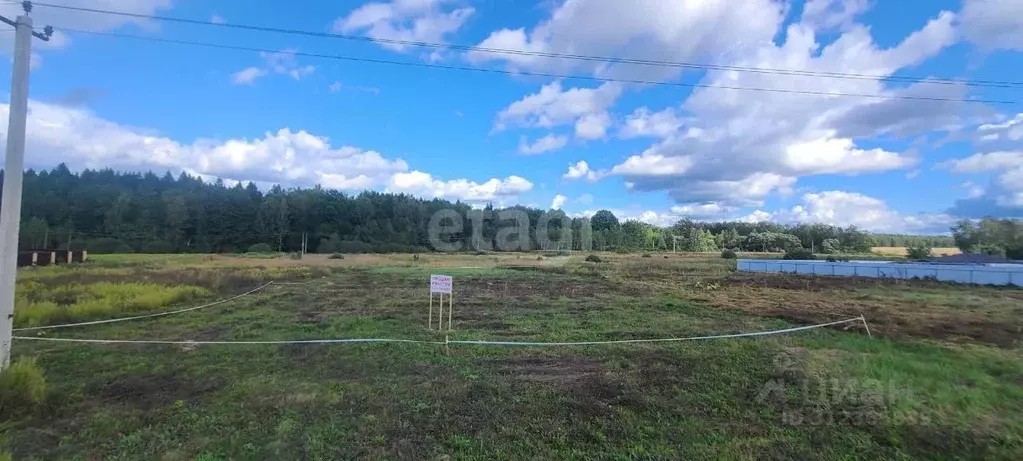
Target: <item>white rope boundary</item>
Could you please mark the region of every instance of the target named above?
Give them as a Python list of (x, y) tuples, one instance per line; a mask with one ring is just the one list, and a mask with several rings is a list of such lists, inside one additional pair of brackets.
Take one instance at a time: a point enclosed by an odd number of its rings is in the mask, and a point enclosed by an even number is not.
[(672, 342), (765, 336), (795, 332), (860, 321), (866, 326), (865, 318), (862, 316), (828, 323), (777, 330), (743, 333), (673, 338), (570, 342), (532, 342), (469, 340), (449, 340), (446, 336), (444, 341), (434, 341), (380, 338), (324, 339), (304, 340), (256, 341), (204, 341), (182, 340), (178, 341), (164, 340), (132, 340), (31, 337), (15, 336), (14, 339), (59, 342), (105, 344), (151, 344), (196, 346), (201, 345), (268, 345), (315, 344), (374, 343), (406, 343), (446, 345), (452, 344), (498, 346), (575, 346)]
[(177, 310), (136, 316), (75, 323), (39, 326), (33, 327), (16, 328), (11, 331), (25, 331), (64, 328), (102, 324), (158, 317), (182, 313), (192, 311), (225, 303), (254, 293), (276, 283), (277, 282), (271, 281), (270, 282), (244, 293), (231, 297), (206, 304)]

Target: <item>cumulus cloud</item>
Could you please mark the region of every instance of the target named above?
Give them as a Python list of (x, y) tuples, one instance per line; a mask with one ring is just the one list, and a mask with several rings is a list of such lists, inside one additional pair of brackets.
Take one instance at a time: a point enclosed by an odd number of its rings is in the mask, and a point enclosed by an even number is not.
[[(183, 143), (144, 129), (120, 125), (97, 116), (87, 109), (67, 107), (32, 101), (27, 122), (27, 150), (33, 154), (26, 158), (29, 167), (48, 168), (63, 161), (72, 169), (108, 167), (128, 171), (149, 169), (191, 173), (236, 180), (304, 186), (319, 184), (344, 190), (360, 190), (372, 185), (383, 184), (391, 174), (408, 170), (405, 160), (386, 158), (380, 153), (349, 146), (333, 147), (328, 138), (317, 136), (302, 130), (281, 129), (254, 139), (200, 139), (190, 143)], [(10, 106), (0, 104), (0, 114), (7, 115)], [(6, 125), (1, 130), (6, 138)]]
[(551, 207), (549, 208), (556, 210), (560, 210), (567, 200), (566, 196), (560, 194), (556, 194), (552, 201)]
[[(493, 32), (478, 46), (532, 52), (601, 56), (627, 55), (631, 58), (648, 60), (712, 62), (749, 45), (771, 41), (785, 16), (786, 4), (779, 0), (748, 0), (740, 2), (721, 0), (690, 2), (655, 0), (637, 0), (626, 2), (615, 0), (570, 0), (559, 3), (546, 18), (531, 28), (501, 29)], [(638, 78), (659, 80), (676, 76), (682, 71), (676, 67), (639, 66), (628, 64), (546, 58), (534, 55), (489, 53), (474, 51), (468, 54), (472, 62), (502, 61), (512, 68), (550, 72), (588, 72), (605, 77)]]
[(960, 28), (967, 39), (982, 47), (990, 49), (1003, 49), (1023, 51), (1023, 2), (1016, 0), (965, 0), (960, 16)]
[(557, 136), (549, 134), (529, 144), (524, 136), (520, 138), (518, 149), (519, 153), (529, 155), (539, 154), (560, 149), (564, 147), (568, 141), (567, 136)]
[(607, 172), (603, 171), (592, 170), (586, 161), (580, 161), (569, 166), (568, 171), (561, 178), (570, 180), (585, 179), (593, 183), (607, 175)]
[(1019, 113), (1013, 118), (996, 123), (989, 123), (980, 125), (977, 129), (977, 135), (980, 142), (990, 142), (1003, 141), (1007, 142), (1023, 140), (1023, 113)]
[(665, 138), (677, 132), (684, 122), (675, 109), (669, 108), (655, 113), (644, 107), (640, 107), (627, 117), (620, 131), (619, 136), (624, 139), (643, 137)]
[(226, 24), (227, 22), (224, 18), (219, 15), (215, 13), (211, 16), (210, 22), (214, 24)]
[(802, 197), (803, 203), (786, 210), (780, 210), (773, 212), (758, 210), (742, 218), (746, 221), (772, 221), (786, 223), (821, 223), (842, 226), (852, 225), (874, 232), (897, 233), (945, 233), (956, 218), (946, 214), (903, 214), (892, 209), (882, 200), (855, 192), (833, 190), (817, 193), (806, 194)]
[(845, 29), (852, 26), (854, 18), (868, 9), (870, 5), (869, 0), (808, 0), (803, 6), (802, 22), (818, 30), (839, 29)]
[[(909, 168), (919, 162), (913, 153), (857, 145), (858, 138), (885, 135), (901, 137), (911, 134), (959, 127), (963, 103), (932, 103), (925, 101), (889, 101), (864, 98), (747, 91), (699, 87), (678, 107), (655, 112), (642, 107), (629, 116), (620, 132), (622, 137), (648, 136), (660, 139), (639, 154), (631, 155), (610, 170), (623, 177), (637, 190), (652, 191), (663, 190), (680, 203), (695, 201), (715, 201), (731, 204), (759, 204), (768, 194), (788, 191), (801, 176), (832, 174), (861, 174)], [(955, 42), (954, 13), (943, 12), (895, 45), (884, 49), (875, 44), (867, 27), (852, 23), (832, 42), (821, 46), (816, 29), (836, 22), (824, 17), (824, 25), (809, 20), (788, 25), (782, 44), (766, 40), (728, 54), (727, 65), (763, 68), (782, 68), (800, 71), (857, 73), (884, 76), (923, 62)], [(963, 86), (920, 84), (891, 89), (880, 79), (840, 79), (714, 70), (708, 72), (703, 82), (715, 86), (773, 88), (785, 90), (892, 95), (936, 95), (963, 94)], [(849, 5), (853, 11), (861, 11), (858, 5)]]
[(231, 79), (232, 83), (251, 85), (258, 79), (268, 75), (271, 73), (290, 76), (292, 79), (298, 80), (313, 73), (316, 68), (311, 65), (298, 65), (296, 58), (297, 49), (292, 48), (276, 52), (260, 52), (260, 56), (264, 61), (263, 66), (251, 66), (232, 74)]
[(962, 174), (995, 173), (988, 188), (979, 187), (969, 180), (964, 185), (968, 191), (968, 198), (956, 202), (949, 212), (956, 215), (970, 217), (996, 216), (1001, 217), (1023, 217), (1023, 151), (997, 151), (986, 153), (978, 153), (965, 158), (950, 160), (938, 166)]
[[(206, 179), (223, 178), (226, 182), (251, 181), (261, 184), (278, 184), (309, 187), (317, 184), (338, 190), (353, 191), (384, 187), (389, 190), (423, 196), (472, 201), (512, 198), (517, 194), (531, 190), (534, 185), (518, 176), (474, 182), (466, 179), (441, 180), (421, 171), (410, 171), (407, 163), (399, 158), (389, 158), (378, 152), (350, 146), (333, 146), (330, 139), (301, 130), (281, 129), (254, 139), (199, 139), (189, 143), (180, 142), (146, 129), (126, 126), (101, 118), (87, 109), (30, 101), (27, 123), (27, 145), (26, 168), (50, 168), (63, 161), (73, 170), (107, 168), (129, 171), (157, 171), (186, 172)], [(9, 105), (1, 104), (0, 117), (9, 115)], [(0, 142), (6, 139), (6, 124), (0, 127)]]
[(481, 202), (513, 198), (522, 193), (530, 191), (534, 186), (531, 182), (519, 176), (509, 176), (503, 179), (492, 178), (482, 183), (478, 183), (467, 179), (444, 180), (436, 179), (430, 174), (419, 171), (412, 171), (407, 173), (399, 173), (392, 176), (387, 185), (386, 190), (390, 192), (407, 193), (429, 198), (440, 198), (473, 202)]
[(499, 131), (512, 127), (531, 127), (550, 128), (563, 125), (576, 124), (576, 135), (585, 139), (602, 138), (610, 120), (607, 110), (621, 94), (622, 86), (615, 83), (606, 83), (596, 88), (572, 88), (565, 90), (559, 80), (543, 86), (537, 93), (528, 95), (520, 100), (514, 102), (499, 112), (493, 130)]
[[(350, 12), (347, 16), (339, 18), (333, 23), (332, 31), (342, 33), (364, 33), (372, 38), (386, 40), (430, 42), (445, 42), (448, 35), (459, 30), (474, 12), (474, 8), (468, 7), (461, 8), (448, 6), (455, 2), (447, 0), (394, 0), (386, 3), (374, 2), (365, 4)], [(409, 46), (399, 43), (384, 43), (379, 46), (398, 52), (405, 51)], [(436, 53), (427, 56), (432, 60), (438, 59), (440, 55)]]

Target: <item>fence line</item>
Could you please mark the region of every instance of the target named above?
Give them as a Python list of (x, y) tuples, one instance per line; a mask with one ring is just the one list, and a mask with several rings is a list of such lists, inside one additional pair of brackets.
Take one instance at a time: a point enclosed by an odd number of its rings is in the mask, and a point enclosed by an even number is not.
[(444, 341), (434, 341), (384, 338), (318, 339), (311, 340), (249, 341), (136, 340), (63, 338), (15, 336), (13, 339), (58, 342), (104, 344), (148, 344), (197, 346), (202, 345), (283, 345), (363, 343), (404, 343), (448, 345), (521, 346), (575, 346), (671, 342), (767, 336), (795, 332), (860, 321), (867, 325), (862, 315), (858, 317), (828, 323), (768, 331), (729, 334), (670, 338), (566, 342), (527, 342), (472, 340), (450, 340), (446, 336)]
[(221, 304), (246, 296), (261, 290), (276, 283), (273, 280), (263, 285), (241, 294), (228, 298), (202, 305), (173, 311), (135, 316), (101, 320), (66, 324), (51, 325), (32, 327), (16, 328), (12, 331), (25, 331), (62, 328), (103, 324), (134, 320), (158, 317), (176, 314), (196, 310)]

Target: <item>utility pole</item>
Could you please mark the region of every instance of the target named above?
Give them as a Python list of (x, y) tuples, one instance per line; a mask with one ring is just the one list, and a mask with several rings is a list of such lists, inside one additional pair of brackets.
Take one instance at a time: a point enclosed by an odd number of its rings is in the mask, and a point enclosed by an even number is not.
[(25, 0), (22, 4), (25, 14), (17, 17), (16, 22), (0, 15), (0, 21), (15, 27), (15, 41), (10, 101), (3, 188), (0, 204), (0, 371), (9, 366), (12, 339), (19, 230), (20, 222), (29, 83), (32, 35), (47, 42), (53, 33), (52, 26), (46, 26), (43, 33), (33, 31), (32, 20), (28, 15), (32, 8), (31, 2)]

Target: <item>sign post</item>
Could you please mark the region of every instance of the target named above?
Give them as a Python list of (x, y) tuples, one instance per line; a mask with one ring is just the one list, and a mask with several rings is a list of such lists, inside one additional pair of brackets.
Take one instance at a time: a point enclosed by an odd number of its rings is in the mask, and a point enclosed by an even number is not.
[(451, 276), (431, 274), (430, 283), (430, 308), (428, 316), (428, 328), (432, 330), (433, 294), (439, 294), (438, 330), (443, 330), (444, 310), (444, 294), (448, 294), (448, 330), (451, 330), (452, 313), (453, 303), (452, 289), (453, 281)]

